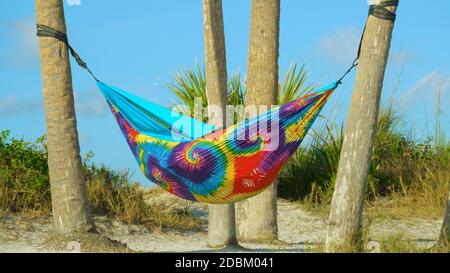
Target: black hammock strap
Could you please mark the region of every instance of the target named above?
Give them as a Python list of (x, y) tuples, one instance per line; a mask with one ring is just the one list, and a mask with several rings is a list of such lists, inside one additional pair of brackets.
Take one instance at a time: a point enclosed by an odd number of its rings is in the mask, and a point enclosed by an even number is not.
[(399, 3), (399, 0), (393, 0), (389, 1), (385, 1), (375, 5), (371, 5), (369, 9), (369, 15), (372, 15), (378, 18), (386, 20), (395, 21), (396, 17), (396, 13), (391, 11), (386, 8), (389, 7), (397, 7)]
[(87, 70), (94, 79), (95, 79), (98, 83), (99, 81), (91, 71), (87, 65), (80, 57), (77, 53), (71, 46), (69, 43), (68, 39), (67, 34), (50, 27), (43, 25), (37, 24), (37, 36), (40, 37), (49, 37), (54, 38), (66, 44), (71, 54), (74, 58), (75, 59), (79, 66)]
[[(390, 1), (385, 1), (378, 4), (370, 5), (369, 10), (368, 16), (373, 16), (384, 20), (395, 21), (396, 17), (396, 13), (391, 11), (386, 8), (389, 7), (397, 7), (399, 3), (399, 0), (388, 0)], [(342, 81), (352, 70), (355, 67), (359, 64), (358, 61), (360, 56), (362, 43), (364, 37), (365, 29), (366, 31), (366, 26), (365, 26), (362, 34), (360, 40), (358, 48), (357, 55), (349, 69), (345, 72), (343, 76), (337, 81), (337, 85), (342, 84)]]

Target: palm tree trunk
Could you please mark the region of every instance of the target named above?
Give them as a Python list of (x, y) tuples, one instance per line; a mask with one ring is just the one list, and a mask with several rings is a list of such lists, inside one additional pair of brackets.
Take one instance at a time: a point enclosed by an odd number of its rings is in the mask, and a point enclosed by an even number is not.
[[(280, 7), (280, 0), (252, 0), (251, 5), (250, 40), (248, 55), (248, 61), (246, 85), (246, 105), (277, 105), (278, 75), (279, 37)], [(275, 182), (259, 195), (237, 203), (238, 235), (239, 240), (250, 241), (273, 240), (277, 239), (277, 183)]]
[(443, 224), (441, 230), (441, 232), (439, 242), (442, 245), (449, 245), (450, 241), (450, 192), (449, 190), (448, 197), (446, 207)]
[[(363, 205), (367, 186), (368, 172), (371, 160), (372, 149), (375, 134), (385, 70), (388, 58), (394, 24), (393, 21), (381, 19), (369, 15), (362, 44), (359, 65), (347, 122), (337, 175), (335, 191), (333, 196), (328, 224), (328, 231), (326, 241), (326, 252), (344, 251), (356, 243), (358, 245), (361, 228)], [(388, 7), (391, 11), (396, 12), (396, 7)]]
[[(210, 122), (218, 128), (224, 128), (224, 115), (227, 103), (227, 80), (226, 57), (222, 4), (222, 0), (203, 0), (204, 30), (205, 57), (206, 71), (206, 92), (208, 103), (208, 114)], [(209, 205), (208, 240), (208, 247), (223, 247), (235, 244), (237, 243), (236, 239), (235, 216), (234, 204), (227, 204), (223, 205)], [(218, 116), (213, 116), (216, 114), (221, 114)]]
[[(95, 228), (90, 212), (84, 180), (79, 146), (72, 85), (71, 71), (67, 45), (53, 38), (40, 38), (40, 51), (44, 104), (47, 128), (48, 148), (48, 161), (54, 222), (56, 232), (66, 234), (91, 231)], [(66, 27), (62, 0), (36, 0), (37, 22), (66, 33)]]

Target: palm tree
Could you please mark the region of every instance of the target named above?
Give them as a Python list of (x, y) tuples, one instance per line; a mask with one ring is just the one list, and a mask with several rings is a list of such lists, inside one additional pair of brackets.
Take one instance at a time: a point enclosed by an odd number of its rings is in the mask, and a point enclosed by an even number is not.
[[(223, 128), (225, 124), (223, 115), (226, 111), (226, 106), (228, 101), (227, 94), (227, 81), (226, 58), (224, 30), (222, 4), (222, 0), (203, 0), (204, 32), (205, 57), (206, 75), (206, 95), (209, 123), (214, 124), (218, 128)], [(235, 214), (234, 203), (222, 205), (209, 205), (208, 246), (213, 247), (223, 247), (236, 244)], [(213, 118), (215, 114), (221, 114)]]
[(443, 224), (441, 230), (441, 232), (439, 242), (442, 245), (448, 245), (450, 242), (450, 192), (449, 190), (448, 197), (446, 207)]
[[(248, 52), (247, 79), (246, 80), (246, 104), (258, 106), (263, 105), (275, 105), (278, 101), (278, 70), (279, 40), (280, 0), (252, 0), (251, 5), (250, 32), (250, 42)], [(249, 199), (237, 203), (237, 215), (238, 237), (242, 241), (265, 240), (272, 240), (277, 239), (278, 228), (277, 227), (277, 182), (274, 182), (264, 191), (258, 195)]]
[[(362, 43), (358, 70), (346, 126), (334, 191), (328, 223), (328, 232), (326, 240), (326, 252), (347, 250), (354, 244), (358, 244), (359, 235), (361, 228), (363, 204), (367, 185), (368, 174), (376, 129), (380, 100), (384, 77), (392, 36), (394, 21), (381, 19), (371, 15), (368, 19)], [(395, 7), (388, 7), (393, 12), (397, 11)]]
[[(194, 110), (194, 98), (202, 98), (203, 106), (207, 108), (205, 72), (198, 64), (193, 68), (184, 68), (178, 72), (172, 73), (173, 82), (163, 82), (164, 86), (175, 96), (175, 108), (178, 112), (193, 116)], [(313, 92), (316, 86), (312, 84), (307, 84), (308, 74), (303, 64), (298, 70), (296, 65), (298, 64), (294, 63), (289, 66), (283, 82), (278, 84), (278, 89), (277, 93), (279, 105), (297, 99), (306, 94)], [(233, 74), (228, 81), (228, 105), (245, 105), (245, 86), (242, 81), (240, 74)], [(207, 117), (204, 117), (203, 121), (208, 121)]]
[[(179, 112), (192, 116), (194, 116), (194, 99), (199, 97), (202, 98), (204, 108), (208, 105), (206, 90), (205, 71), (198, 65), (193, 69), (189, 68), (185, 68), (178, 72), (172, 74), (173, 81), (164, 84), (167, 89), (175, 96), (175, 103)], [(303, 65), (298, 70), (296, 64), (292, 64), (289, 68), (282, 83), (278, 84), (277, 98), (280, 103), (292, 101), (313, 91), (315, 86), (307, 83), (307, 74)], [(245, 105), (245, 86), (242, 82), (241, 78), (239, 74), (235, 74), (228, 80), (228, 105)], [(203, 119), (204, 123), (208, 121), (207, 116)], [(239, 121), (236, 114), (234, 121)]]
[[(64, 234), (92, 231), (95, 227), (90, 212), (82, 169), (73, 96), (71, 72), (67, 45), (53, 38), (40, 38), (40, 51), (44, 104), (47, 128), (48, 150), (48, 161), (54, 222), (56, 232)], [(37, 22), (60, 31), (66, 34), (66, 27), (62, 0), (36, 0)]]

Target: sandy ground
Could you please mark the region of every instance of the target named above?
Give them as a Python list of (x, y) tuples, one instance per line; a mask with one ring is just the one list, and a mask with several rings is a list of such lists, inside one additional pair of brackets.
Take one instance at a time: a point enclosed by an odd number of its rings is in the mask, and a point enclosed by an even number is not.
[[(129, 248), (135, 251), (146, 252), (202, 252), (212, 251), (206, 247), (206, 224), (199, 232), (177, 230), (155, 231), (148, 231), (141, 227), (133, 225), (129, 226), (120, 222), (103, 217), (96, 217), (96, 222), (99, 232), (111, 238), (127, 244)], [(237, 248), (222, 250), (235, 252), (248, 251), (256, 252), (261, 251), (300, 252), (309, 251), (325, 240), (326, 231), (326, 218), (314, 215), (302, 209), (298, 204), (280, 200), (278, 204), (279, 238), (281, 242), (273, 244), (242, 244), (243, 248)], [(0, 252), (51, 252), (43, 246), (44, 240), (52, 234), (52, 220), (50, 216), (44, 217), (28, 217), (16, 215), (2, 215), (0, 219)], [(403, 234), (406, 238), (411, 239), (422, 245), (429, 246), (433, 245), (438, 236), (441, 223), (439, 219), (411, 219), (400, 220), (375, 219), (369, 230), (370, 244), (376, 246), (379, 240), (397, 234)], [(176, 199), (162, 195), (151, 202), (163, 202), (173, 206), (186, 206), (186, 204)], [(191, 209), (196, 217), (207, 218), (206, 206), (199, 204), (191, 204)], [(71, 242), (67, 247), (66, 252), (79, 252), (80, 248), (78, 242)]]

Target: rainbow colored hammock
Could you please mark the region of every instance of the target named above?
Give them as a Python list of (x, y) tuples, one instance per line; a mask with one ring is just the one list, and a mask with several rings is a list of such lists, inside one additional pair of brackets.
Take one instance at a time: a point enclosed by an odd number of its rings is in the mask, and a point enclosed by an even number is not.
[(322, 108), (338, 84), (334, 83), (318, 91), (273, 109), (263, 114), (222, 130), (217, 130), (212, 126), (172, 111), (166, 108), (144, 100), (114, 87), (98, 82), (98, 86), (103, 93), (142, 171), (147, 178), (164, 189), (184, 199), (214, 204), (231, 203), (251, 197), (259, 193), (274, 181), (284, 165), (297, 149)]

